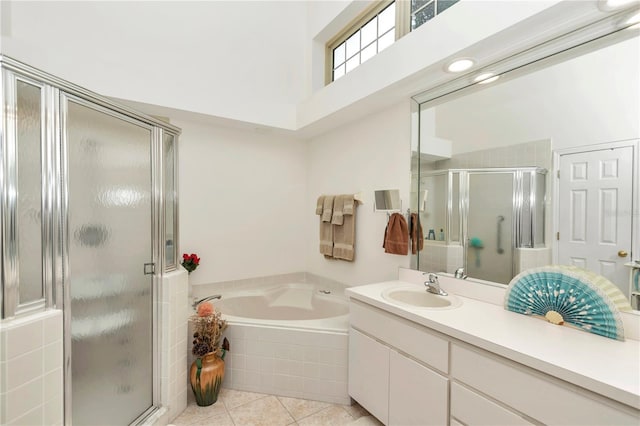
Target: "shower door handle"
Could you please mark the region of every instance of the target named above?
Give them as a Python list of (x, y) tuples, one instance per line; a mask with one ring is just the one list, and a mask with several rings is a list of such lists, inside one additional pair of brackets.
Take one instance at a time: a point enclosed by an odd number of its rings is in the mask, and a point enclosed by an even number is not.
[(151, 275), (155, 274), (155, 263), (145, 263), (144, 266), (144, 275)]
[(501, 242), (502, 234), (502, 223), (505, 219), (504, 216), (500, 215), (497, 218), (497, 252), (498, 254), (502, 254), (504, 253), (504, 249), (502, 247), (502, 240)]

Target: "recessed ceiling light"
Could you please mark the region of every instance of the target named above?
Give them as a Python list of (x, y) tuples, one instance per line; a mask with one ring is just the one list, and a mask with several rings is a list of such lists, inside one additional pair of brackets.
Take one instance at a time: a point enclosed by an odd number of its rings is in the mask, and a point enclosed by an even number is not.
[(483, 73), (479, 75), (474, 78), (474, 82), (478, 83), (479, 84), (487, 84), (496, 81), (501, 76), (495, 74), (491, 72), (486, 72), (488, 73)]
[(449, 72), (456, 73), (465, 71), (472, 67), (475, 63), (474, 59), (466, 58), (460, 58), (453, 61), (447, 65), (446, 70)]

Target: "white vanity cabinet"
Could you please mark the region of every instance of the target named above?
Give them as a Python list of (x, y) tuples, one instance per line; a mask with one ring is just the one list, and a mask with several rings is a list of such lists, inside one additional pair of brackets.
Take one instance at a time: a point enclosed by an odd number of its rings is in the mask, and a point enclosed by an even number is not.
[(349, 394), (379, 420), (388, 425), (440, 425), (447, 424), (448, 416), (448, 379), (445, 375), (448, 368), (448, 342), (430, 332), (424, 327), (372, 307), (357, 303), (351, 303), (351, 323), (349, 339)]
[[(451, 415), (464, 423), (483, 424), (529, 424), (517, 413), (545, 424), (582, 425), (640, 425), (638, 411), (555, 378), (480, 349), (473, 348), (463, 344), (452, 343), (451, 356), (452, 402)], [(467, 386), (475, 389), (478, 393), (466, 389)], [(488, 398), (491, 398), (500, 404), (493, 403)], [(487, 399), (477, 393), (485, 394)], [(471, 403), (475, 409), (470, 410)]]
[(400, 313), (392, 313), (353, 298), (350, 303), (349, 394), (365, 408), (386, 425), (522, 425), (539, 424), (562, 425), (640, 425), (640, 410), (555, 377), (549, 371), (545, 373), (448, 335), (402, 317)]

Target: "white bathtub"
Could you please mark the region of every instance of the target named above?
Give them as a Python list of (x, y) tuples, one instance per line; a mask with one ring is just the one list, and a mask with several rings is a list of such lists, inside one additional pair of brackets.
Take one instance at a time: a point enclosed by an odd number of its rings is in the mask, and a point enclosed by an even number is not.
[(224, 292), (220, 300), (213, 300), (214, 305), (223, 313), (224, 318), (233, 323), (253, 324), (330, 331), (347, 332), (348, 326), (348, 301), (342, 292), (337, 292), (317, 285), (306, 283), (288, 283), (250, 289)]
[(230, 343), (230, 350), (225, 360), (226, 364), (224, 386), (233, 389), (345, 404), (350, 404), (347, 387), (348, 301), (341, 289), (332, 289), (308, 283), (275, 284), (262, 285), (212, 293), (222, 295), (221, 299), (212, 301), (229, 324), (225, 334)]

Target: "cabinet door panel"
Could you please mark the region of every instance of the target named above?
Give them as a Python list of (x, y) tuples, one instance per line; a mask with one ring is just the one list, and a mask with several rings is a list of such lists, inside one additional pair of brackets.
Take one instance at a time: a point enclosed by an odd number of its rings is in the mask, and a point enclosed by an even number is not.
[(448, 385), (448, 379), (411, 359), (391, 349), (390, 354), (390, 373), (389, 424), (407, 426), (446, 425), (448, 417), (447, 389)]
[(350, 327), (349, 346), (349, 381), (348, 385), (349, 395), (383, 423), (388, 424), (389, 369), (389, 348)]

